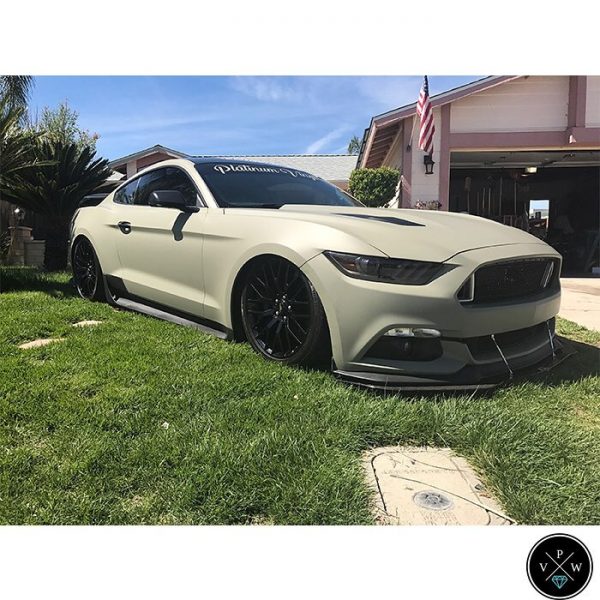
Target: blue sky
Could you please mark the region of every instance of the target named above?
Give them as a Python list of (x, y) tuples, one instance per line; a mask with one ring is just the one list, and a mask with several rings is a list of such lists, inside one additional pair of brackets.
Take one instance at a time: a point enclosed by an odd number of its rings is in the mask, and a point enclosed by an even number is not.
[[(97, 147), (99, 154), (111, 160), (155, 144), (161, 144), (191, 154), (263, 154), (344, 153), (353, 134), (361, 137), (372, 116), (416, 100), (423, 78), (413, 76), (379, 77), (375, 76), (333, 77), (214, 77), (200, 76), (178, 77), (171, 76), (155, 77), (44, 76), (36, 78), (30, 106), (34, 115), (45, 106), (53, 107), (65, 100), (80, 113), (80, 126), (100, 135)], [(432, 95), (479, 78), (479, 76), (430, 76), (429, 81)]]

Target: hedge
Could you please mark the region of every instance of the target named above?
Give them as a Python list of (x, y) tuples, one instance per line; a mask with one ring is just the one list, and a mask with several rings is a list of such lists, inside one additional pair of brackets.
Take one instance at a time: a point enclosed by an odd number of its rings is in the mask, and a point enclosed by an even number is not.
[(366, 205), (374, 207), (381, 206), (393, 198), (399, 178), (399, 171), (388, 167), (382, 167), (378, 168), (371, 168), (355, 169), (351, 174), (349, 182), (349, 190), (352, 195)]

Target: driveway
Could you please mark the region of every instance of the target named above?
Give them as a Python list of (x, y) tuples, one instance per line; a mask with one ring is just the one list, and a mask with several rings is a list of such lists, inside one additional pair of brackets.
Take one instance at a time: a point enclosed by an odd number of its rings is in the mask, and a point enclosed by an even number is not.
[(574, 322), (589, 329), (600, 331), (600, 278), (561, 278), (562, 295), (561, 306), (559, 316)]

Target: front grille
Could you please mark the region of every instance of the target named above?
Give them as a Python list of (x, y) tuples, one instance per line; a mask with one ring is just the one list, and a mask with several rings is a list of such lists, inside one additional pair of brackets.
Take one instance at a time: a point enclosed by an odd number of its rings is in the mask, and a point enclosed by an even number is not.
[(472, 304), (478, 304), (520, 300), (557, 290), (559, 283), (559, 275), (560, 263), (558, 259), (546, 258), (532, 258), (496, 263), (481, 267), (475, 272)]
[[(537, 325), (517, 330), (501, 333), (495, 335), (496, 342), (506, 356), (511, 356), (539, 346), (545, 343), (549, 343), (549, 328), (551, 336), (554, 336), (555, 330), (555, 319), (553, 318), (548, 322), (543, 322)], [(498, 351), (490, 335), (463, 339), (462, 341), (466, 343), (472, 356), (477, 360), (489, 360), (493, 358), (498, 358)]]

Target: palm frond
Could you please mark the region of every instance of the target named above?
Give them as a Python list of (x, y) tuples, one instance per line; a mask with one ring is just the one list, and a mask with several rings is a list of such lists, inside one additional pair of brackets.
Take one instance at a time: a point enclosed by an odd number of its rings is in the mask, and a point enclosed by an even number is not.
[(54, 222), (64, 222), (69, 220), (84, 196), (90, 193), (106, 180), (111, 173), (107, 160), (96, 158), (94, 151), (87, 147), (80, 148), (74, 143), (66, 143), (40, 138), (35, 142), (35, 167), (21, 170), (5, 188), (5, 198), (25, 209), (47, 217)]
[(25, 110), (20, 107), (13, 107), (6, 97), (0, 97), (0, 192), (3, 192), (9, 180), (15, 176), (18, 172), (30, 166), (34, 163), (33, 145), (34, 135), (22, 131), (19, 126)]
[(33, 87), (34, 81), (32, 76), (0, 76), (0, 93), (2, 97), (8, 100), (10, 106), (15, 107), (26, 108), (28, 100)]

